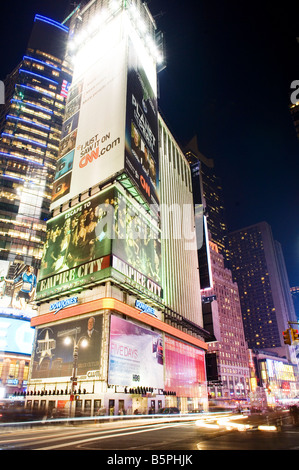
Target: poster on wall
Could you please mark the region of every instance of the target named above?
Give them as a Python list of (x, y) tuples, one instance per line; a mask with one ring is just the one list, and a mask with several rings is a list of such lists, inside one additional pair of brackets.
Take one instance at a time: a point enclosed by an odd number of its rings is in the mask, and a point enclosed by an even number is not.
[(32, 358), (32, 379), (56, 377), (71, 377), (73, 370), (73, 363), (74, 345), (79, 343), (78, 356), (78, 369), (77, 376), (86, 375), (90, 371), (99, 371), (100, 367), (102, 328), (102, 315), (94, 315), (84, 319), (71, 321), (37, 329), (36, 336)]
[(204, 351), (165, 335), (164, 342), (165, 340), (165, 391), (175, 391), (177, 397), (200, 397), (199, 385), (204, 383), (206, 379), (205, 364), (205, 355)]
[(142, 63), (141, 57), (139, 57), (135, 49), (131, 40), (129, 39), (127, 92), (126, 131), (125, 168), (128, 174), (140, 192), (155, 212), (159, 212), (159, 175), (158, 152), (158, 111), (156, 94), (153, 90)]
[(120, 385), (130, 387), (150, 387), (163, 389), (164, 384), (163, 373), (163, 342), (162, 335), (139, 326), (116, 316), (111, 315), (110, 336), (109, 359), (108, 383), (111, 385)]

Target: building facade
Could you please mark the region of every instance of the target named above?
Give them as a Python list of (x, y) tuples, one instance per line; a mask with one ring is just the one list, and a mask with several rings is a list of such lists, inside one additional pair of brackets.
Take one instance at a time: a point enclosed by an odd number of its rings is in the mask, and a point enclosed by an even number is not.
[(242, 320), (242, 316), (238, 286), (233, 280), (231, 271), (225, 267), (223, 254), (219, 253), (218, 246), (210, 241), (210, 248), (211, 268), (213, 283), (213, 287), (203, 296), (203, 300), (210, 298), (215, 300), (203, 304), (206, 320), (207, 322), (210, 315), (212, 316), (214, 341), (209, 341), (208, 345), (207, 358), (216, 359), (217, 376), (212, 376), (208, 383), (209, 387), (209, 395), (212, 402), (227, 406), (241, 406), (249, 401), (250, 387), (250, 375), (248, 353), (248, 347), (245, 338)]
[[(226, 237), (228, 232), (226, 218), (222, 184), (221, 179), (216, 175), (214, 160), (210, 158), (208, 158), (199, 151), (198, 146), (197, 137), (194, 137), (186, 146), (184, 151), (187, 159), (190, 165), (195, 165), (192, 170), (196, 172), (196, 166), (199, 165), (199, 172), (198, 176), (199, 180), (196, 184), (201, 193), (202, 202), (207, 220), (208, 229), (210, 234), (210, 241), (216, 243), (220, 252), (225, 256), (226, 246)], [(193, 191), (197, 191), (195, 187)]]
[[(1, 248), (0, 261), (1, 276), (12, 280), (26, 270), (26, 265), (33, 266), (36, 275), (39, 268), (46, 234), (46, 222), (50, 215), (50, 207), (53, 181), (55, 176), (60, 137), (68, 87), (71, 80), (71, 70), (64, 60), (66, 39), (68, 35), (68, 28), (53, 20), (40, 15), (35, 15), (34, 24), (25, 54), (17, 68), (5, 79), (5, 105), (1, 106), (0, 125), (0, 159), (1, 163), (0, 184), (0, 244)], [(16, 294), (19, 286), (14, 289), (8, 284), (4, 290), (0, 303), (2, 307), (20, 307)]]
[(295, 310), (297, 321), (299, 321), (299, 286), (295, 286), (290, 288), (291, 295), (292, 297)]
[(222, 406), (238, 406), (246, 403), (249, 399), (250, 383), (250, 375), (247, 345), (244, 334), (238, 286), (232, 278), (232, 273), (225, 265), (227, 228), (221, 182), (215, 173), (213, 160), (206, 157), (199, 152), (196, 137), (186, 146), (186, 157), (190, 165), (192, 177), (194, 204), (198, 206), (203, 205), (203, 231), (202, 244), (198, 246), (199, 271), (201, 282), (201, 290), (204, 328), (211, 333), (207, 340), (208, 348), (206, 359), (207, 363), (207, 374), (210, 403)]
[(285, 270), (283, 269), (281, 249), (277, 253), (277, 246), (274, 241), (271, 228), (266, 222), (262, 222), (231, 233), (228, 235), (230, 261), (233, 277), (239, 287), (244, 327), (246, 339), (251, 349), (273, 350), (280, 355), (290, 359), (290, 348), (284, 345), (282, 333), (288, 326), (288, 321), (294, 321), (294, 309), (290, 295), (290, 290), (285, 288), (288, 283)]
[[(183, 249), (185, 240), (180, 240), (176, 246), (167, 230), (169, 223), (165, 206), (170, 203), (167, 185), (176, 182), (180, 199), (176, 201), (180, 206), (192, 202), (190, 171), (177, 145), (159, 116), (157, 106), (157, 65), (160, 60), (159, 39), (154, 21), (146, 5), (138, 1), (128, 3), (92, 1), (76, 11), (71, 20), (69, 54), (73, 53), (74, 75), (67, 102), (52, 198), (52, 216), (47, 225), (47, 236), (37, 290), (38, 315), (30, 321), (36, 332), (26, 400), (28, 407), (44, 407), (49, 414), (53, 408), (63, 413), (95, 415), (100, 414), (153, 413), (163, 406), (175, 406), (184, 411), (204, 408), (207, 402), (205, 364), (206, 347), (201, 320), (201, 304), (197, 302), (200, 284), (197, 291), (188, 282), (197, 275), (196, 240), (188, 238), (189, 251)], [(166, 133), (173, 142), (180, 164), (184, 164), (184, 175), (166, 169), (168, 153), (161, 154), (161, 146)], [(188, 210), (188, 223), (194, 228), (194, 213)], [(180, 298), (175, 291), (179, 287), (183, 290)], [(169, 276), (175, 279), (173, 286), (169, 284)]]
[(255, 380), (252, 384), (250, 396), (250, 402), (253, 409), (261, 410), (270, 407), (274, 408), (283, 405), (287, 406), (297, 401), (298, 391), (298, 377), (297, 366), (291, 363), (285, 358), (279, 357), (277, 354), (260, 350), (251, 350), (251, 363), (253, 368)]

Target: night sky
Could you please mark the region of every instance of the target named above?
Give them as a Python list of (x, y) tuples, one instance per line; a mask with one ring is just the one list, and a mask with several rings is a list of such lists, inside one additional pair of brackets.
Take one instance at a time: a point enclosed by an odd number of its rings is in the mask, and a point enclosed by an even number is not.
[[(160, 94), (159, 103), (161, 115), (182, 148), (197, 134), (199, 149), (206, 157), (214, 159), (216, 174), (222, 178), (228, 227), (231, 231), (265, 220), (271, 225), (274, 236), (282, 245), (291, 286), (299, 286), (299, 144), (289, 110), (292, 81), (299, 80), (299, 45), (295, 39), (299, 34), (299, 9), (294, 0), (286, 0), (282, 2), (231, 0), (148, 0), (148, 7), (155, 18), (158, 27), (165, 35), (167, 59), (167, 67), (159, 75)], [(17, 64), (24, 54), (36, 12), (60, 21), (66, 17), (68, 0), (39, 1), (35, 0), (16, 0), (1, 7), (0, 30), (2, 59), (0, 63), (0, 79), (4, 78)]]

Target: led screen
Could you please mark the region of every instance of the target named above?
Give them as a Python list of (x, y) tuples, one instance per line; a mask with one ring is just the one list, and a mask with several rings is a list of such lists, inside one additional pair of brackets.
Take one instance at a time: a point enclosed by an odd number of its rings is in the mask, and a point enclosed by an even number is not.
[(30, 321), (21, 320), (5, 317), (0, 317), (0, 351), (11, 352), (26, 354), (30, 355), (32, 351), (33, 342), (34, 338), (34, 329), (30, 327)]

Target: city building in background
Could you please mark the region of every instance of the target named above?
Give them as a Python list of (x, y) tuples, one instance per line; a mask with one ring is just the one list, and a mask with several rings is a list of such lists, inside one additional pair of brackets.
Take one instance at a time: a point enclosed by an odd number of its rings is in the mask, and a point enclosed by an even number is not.
[[(239, 287), (241, 305), (245, 336), (251, 351), (258, 357), (256, 366), (257, 388), (252, 388), (252, 400), (261, 400), (261, 394), (265, 393), (267, 404), (271, 406), (278, 403), (282, 403), (295, 398), (298, 393), (298, 347), (296, 343), (286, 344), (282, 333), (290, 327), (297, 329), (296, 322), (297, 322), (282, 251), (280, 244), (273, 239), (271, 227), (265, 221), (233, 232), (228, 235), (228, 250), (233, 276)], [(272, 355), (271, 359), (260, 360), (260, 356)]]
[[(174, 406), (185, 412), (207, 408), (205, 356), (206, 346), (202, 318), (190, 170), (182, 153), (158, 113), (157, 98), (157, 73), (163, 65), (163, 42), (147, 6), (138, 0), (130, 2), (95, 0), (76, 10), (70, 19), (68, 55), (72, 55), (74, 74), (67, 100), (56, 172), (53, 187), (51, 210), (37, 288), (38, 315), (30, 321), (36, 332), (26, 398), (27, 407), (80, 415), (136, 413), (153, 413), (162, 407)], [(173, 239), (170, 228), (173, 221), (166, 210), (169, 204), (177, 206), (187, 227), (182, 239)], [(172, 150), (162, 150), (166, 140), (172, 142)], [(177, 194), (170, 194), (169, 188), (174, 188)]]
[[(1, 106), (0, 123), (0, 160), (1, 164), (0, 179), (0, 245), (1, 249), (0, 260), (0, 277), (12, 280), (25, 273), (28, 265), (32, 267), (36, 276), (39, 268), (46, 234), (46, 222), (50, 215), (50, 207), (53, 182), (56, 170), (56, 164), (68, 87), (71, 80), (71, 70), (64, 61), (66, 40), (68, 35), (68, 28), (53, 20), (37, 14), (34, 19), (34, 24), (25, 54), (16, 68), (5, 80), (5, 104)], [(1, 308), (23, 308), (17, 295), (20, 285), (6, 284), (3, 288), (0, 303)]]
[[(221, 180), (216, 174), (214, 167), (214, 160), (205, 156), (199, 151), (198, 146), (197, 137), (194, 137), (185, 147), (185, 155), (190, 165), (195, 164), (200, 167), (199, 178), (199, 183), (196, 185), (201, 192), (202, 196), (202, 202), (207, 220), (207, 224), (210, 236), (209, 237), (210, 241), (217, 244), (219, 252), (225, 255), (226, 246), (227, 226), (224, 201), (222, 184)], [(195, 172), (197, 167), (196, 166), (192, 168)], [(193, 189), (196, 193), (196, 188)]]
[(299, 286), (293, 286), (295, 287), (291, 287), (290, 290), (292, 297), (295, 310), (297, 320), (299, 323)]
[[(159, 153), (160, 171), (161, 225), (162, 235), (161, 239), (162, 259), (162, 269), (164, 282), (165, 302), (169, 309), (170, 320), (171, 312), (184, 312), (185, 318), (198, 325), (203, 325), (201, 303), (200, 284), (198, 275), (199, 261), (194, 255), (197, 250), (197, 242), (201, 242), (200, 233), (198, 239), (194, 226), (192, 181), (190, 168), (185, 156), (172, 135), (163, 119), (159, 115), (159, 136), (160, 148)], [(200, 227), (203, 231), (202, 221)]]
[(288, 326), (288, 321), (296, 321), (295, 313), (291, 297), (287, 275), (284, 267), (283, 256), (278, 244), (274, 241), (271, 228), (265, 221), (230, 233), (228, 237), (228, 244), (232, 274), (239, 287), (245, 335), (250, 349), (256, 349), (269, 350), (291, 359), (290, 354), (291, 348), (284, 345), (282, 333)]
[(202, 204), (204, 209), (204, 221), (203, 244), (198, 247), (199, 272), (200, 278), (204, 327), (210, 334), (210, 338), (207, 339), (208, 347), (206, 358), (208, 387), (210, 403), (223, 406), (238, 406), (248, 402), (250, 389), (250, 376), (248, 352), (248, 346), (245, 340), (238, 287), (236, 283), (232, 278), (232, 273), (225, 265), (227, 228), (221, 182), (215, 173), (213, 160), (207, 158), (199, 152), (196, 137), (186, 146), (186, 156), (190, 164), (192, 177), (194, 206)]
[(216, 244), (210, 242), (211, 271), (213, 278), (213, 285), (212, 289), (203, 295), (204, 324), (207, 329), (212, 325), (207, 323), (212, 315), (214, 341), (209, 341), (207, 355), (207, 363), (213, 364), (213, 360), (216, 361), (217, 369), (217, 377), (211, 377), (208, 383), (210, 397), (216, 404), (220, 403), (227, 406), (232, 405), (238, 406), (248, 402), (250, 389), (250, 377), (248, 353), (248, 346), (245, 339), (239, 293), (237, 283), (233, 281), (231, 271), (224, 266), (224, 256), (220, 253)]

